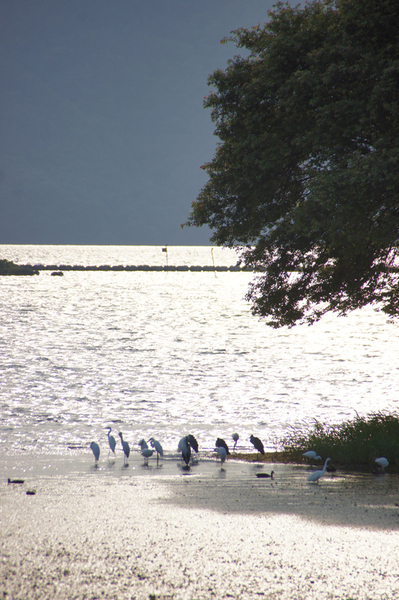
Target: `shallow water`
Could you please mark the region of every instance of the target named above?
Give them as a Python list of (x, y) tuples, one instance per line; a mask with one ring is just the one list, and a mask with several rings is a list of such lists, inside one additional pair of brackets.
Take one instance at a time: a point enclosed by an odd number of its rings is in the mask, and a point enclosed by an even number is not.
[[(54, 452), (68, 454), (68, 445), (88, 447), (91, 440), (98, 440), (103, 452), (107, 451), (106, 425), (112, 426), (115, 436), (120, 429), (133, 448), (142, 437), (159, 439), (167, 452), (175, 452), (181, 436), (194, 432), (203, 450), (211, 450), (217, 437), (224, 437), (229, 445), (233, 431), (240, 433), (238, 450), (250, 449), (249, 438), (252, 433), (262, 439), (267, 449), (274, 450), (288, 430), (321, 421), (333, 423), (371, 412), (397, 410), (399, 382), (397, 327), (387, 323), (385, 317), (366, 308), (345, 318), (327, 317), (318, 325), (273, 331), (252, 315), (244, 297), (253, 273), (165, 272), (71, 272), (57, 278), (46, 272), (34, 277), (0, 277), (0, 434), (0, 452), (9, 454)], [(0, 246), (2, 256), (21, 263), (66, 264), (154, 264), (215, 264), (235, 264), (235, 252), (207, 247), (168, 247), (167, 254), (159, 247)]]
[[(391, 600), (398, 597), (399, 533), (398, 478), (394, 476), (375, 478), (370, 475), (331, 474), (322, 479), (318, 485), (306, 483), (307, 468), (303, 466), (250, 464), (228, 461), (223, 470), (215, 460), (201, 460), (188, 471), (181, 471), (181, 461), (174, 457), (157, 462), (150, 459), (148, 468), (143, 466), (142, 457), (135, 453), (125, 468), (119, 456), (115, 462), (104, 457), (97, 468), (83, 456), (8, 456), (0, 466), (0, 500), (1, 532), (0, 593), (15, 600), (43, 598), (82, 599), (90, 597), (187, 600), (216, 598), (246, 600), (263, 597), (273, 600), (326, 600), (355, 598), (359, 600)], [(25, 484), (7, 486), (3, 477), (7, 473), (24, 476)], [(273, 467), (276, 471), (275, 480), (258, 479), (255, 473)], [(26, 496), (27, 489), (35, 489), (35, 496)]]

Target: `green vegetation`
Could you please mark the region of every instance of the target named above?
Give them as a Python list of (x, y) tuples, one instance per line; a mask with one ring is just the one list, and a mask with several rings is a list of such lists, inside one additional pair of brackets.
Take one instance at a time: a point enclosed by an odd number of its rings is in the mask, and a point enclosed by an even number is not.
[(315, 322), (329, 310), (341, 315), (367, 305), (373, 305), (393, 318), (399, 314), (398, 244), (399, 236), (399, 0), (318, 0), (293, 7), (278, 1), (267, 23), (250, 29), (240, 28), (227, 40), (250, 53), (244, 58), (235, 55), (224, 71), (218, 69), (209, 78), (210, 92), (204, 103), (211, 112), (219, 142), (213, 159), (202, 167), (210, 178), (192, 205), (187, 225), (209, 225), (214, 232), (211, 240), (218, 245), (243, 247), (241, 257), (243, 264), (262, 272), (251, 285), (246, 298), (252, 302), (254, 314), (265, 318), (271, 327)]
[(345, 422), (340, 425), (326, 425), (316, 422), (312, 430), (292, 431), (281, 443), (286, 459), (300, 463), (304, 462), (303, 453), (308, 450), (314, 450), (324, 459), (329, 456), (336, 466), (357, 470), (371, 470), (377, 467), (374, 459), (383, 456), (389, 461), (388, 471), (393, 472), (399, 472), (399, 415), (393, 415), (378, 413), (362, 417), (358, 416), (352, 421)]
[(11, 261), (4, 259), (0, 259), (0, 275), (32, 275), (39, 274), (39, 271), (29, 266), (17, 265)]

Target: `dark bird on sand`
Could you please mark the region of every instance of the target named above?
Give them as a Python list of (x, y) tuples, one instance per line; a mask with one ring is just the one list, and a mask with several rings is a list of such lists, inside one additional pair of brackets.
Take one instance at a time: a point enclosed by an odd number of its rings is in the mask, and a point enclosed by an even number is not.
[(23, 484), (24, 482), (24, 480), (20, 479), (12, 479), (8, 478), (8, 484)]
[(221, 447), (225, 449), (227, 455), (229, 455), (230, 454), (229, 449), (225, 441), (221, 438), (217, 438), (216, 443), (216, 448), (221, 448)]
[(262, 441), (258, 438), (251, 435), (250, 437), (250, 441), (254, 446), (257, 451), (263, 455), (265, 454), (264, 449), (264, 447)]

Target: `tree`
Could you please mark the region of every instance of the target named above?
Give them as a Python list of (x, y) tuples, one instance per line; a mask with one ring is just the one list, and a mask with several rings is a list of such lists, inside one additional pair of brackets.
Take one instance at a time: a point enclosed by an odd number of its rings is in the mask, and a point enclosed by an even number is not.
[(240, 262), (261, 272), (251, 284), (246, 298), (253, 302), (253, 313), (267, 318), (272, 327), (316, 322), (329, 310), (342, 315), (369, 304), (393, 317), (399, 313), (398, 249), (399, 221), (399, 2), (392, 0), (320, 0), (294, 8), (279, 1), (269, 15), (269, 22), (250, 29), (238, 28), (228, 40), (248, 52), (247, 57), (235, 56), (224, 70), (216, 70), (207, 81), (212, 88), (203, 105), (210, 108), (219, 142), (212, 161), (202, 166), (210, 177), (194, 202), (186, 225), (209, 225), (213, 231), (212, 240), (215, 244), (241, 247)]

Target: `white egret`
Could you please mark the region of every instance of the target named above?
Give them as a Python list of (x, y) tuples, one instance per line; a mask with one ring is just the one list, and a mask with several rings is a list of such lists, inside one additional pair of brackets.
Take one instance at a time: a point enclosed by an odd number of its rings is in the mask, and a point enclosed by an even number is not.
[(322, 470), (318, 470), (313, 472), (307, 477), (307, 481), (310, 482), (314, 482), (318, 483), (319, 479), (323, 476), (326, 470), (327, 464), (331, 459), (327, 458), (324, 464), (324, 466)]
[(99, 459), (100, 453), (100, 448), (99, 446), (95, 441), (91, 442), (90, 447), (94, 455), (96, 464)]
[(157, 453), (157, 461), (158, 459), (158, 455), (163, 456), (163, 449), (160, 443), (152, 437), (151, 437), (149, 441), (150, 441), (151, 447), (155, 449)]
[(221, 447), (225, 449), (226, 453), (226, 455), (228, 455), (230, 454), (229, 449), (224, 439), (220, 438), (217, 438), (216, 443), (216, 448), (220, 448)]
[(317, 452), (310, 450), (312, 451), (307, 451), (303, 453), (303, 456), (311, 460), (321, 460), (321, 456), (316, 453)]
[(250, 437), (250, 441), (254, 446), (257, 451), (263, 455), (265, 454), (264, 449), (264, 447), (262, 441), (258, 438), (251, 435)]
[[(110, 450), (109, 453), (110, 453), (111, 450), (114, 454), (115, 455), (116, 442), (114, 436), (110, 435), (112, 430), (111, 427), (108, 426), (106, 429), (108, 430), (108, 433), (107, 433)], [(109, 454), (107, 455), (109, 456)]]
[(218, 446), (220, 447), (216, 447), (216, 451), (218, 454), (221, 461), (221, 466), (225, 462), (227, 455), (226, 449), (222, 446)]
[(384, 457), (378, 457), (380, 458), (376, 458), (375, 461), (378, 465), (379, 464), (383, 471), (385, 471), (385, 468), (390, 465), (389, 464), (388, 460)]
[(122, 447), (124, 454), (124, 465), (125, 463), (129, 457), (130, 453), (130, 447), (128, 443), (128, 442), (123, 440), (123, 436), (122, 432), (119, 432), (119, 435), (121, 439)]
[(239, 438), (239, 434), (238, 433), (234, 433), (232, 434), (232, 438), (234, 441), (234, 445), (233, 450), (237, 449), (236, 448), (237, 443)]

